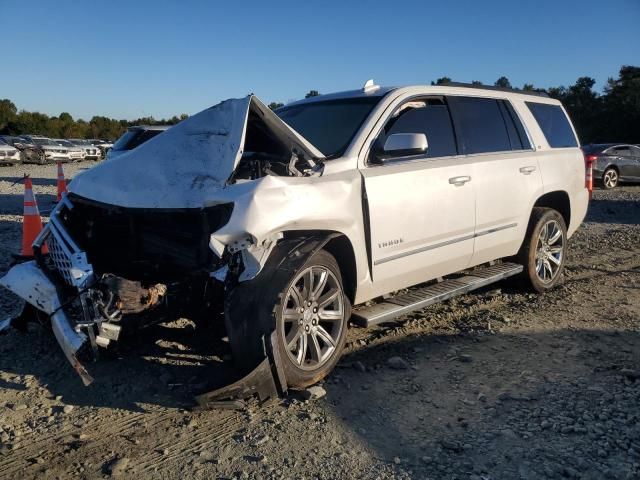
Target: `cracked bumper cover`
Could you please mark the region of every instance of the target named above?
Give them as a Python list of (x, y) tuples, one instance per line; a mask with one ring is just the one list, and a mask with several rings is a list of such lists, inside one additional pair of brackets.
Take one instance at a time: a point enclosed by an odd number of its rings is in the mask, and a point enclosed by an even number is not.
[[(49, 316), (54, 334), (66, 357), (85, 385), (91, 384), (93, 379), (77, 358), (77, 354), (85, 344), (88, 338), (84, 334), (75, 330), (71, 322), (61, 307), (60, 299), (53, 283), (37, 265), (35, 261), (30, 261), (13, 266), (6, 275), (0, 279), (0, 284), (17, 295), (36, 308)], [(12, 321), (4, 320), (1, 326), (8, 327)]]

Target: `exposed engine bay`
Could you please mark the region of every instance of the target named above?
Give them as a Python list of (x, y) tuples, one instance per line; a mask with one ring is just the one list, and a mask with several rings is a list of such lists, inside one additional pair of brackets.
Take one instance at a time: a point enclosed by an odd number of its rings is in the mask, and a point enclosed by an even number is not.
[(284, 176), (307, 176), (321, 172), (322, 164), (319, 160), (311, 159), (298, 149), (293, 149), (279, 138), (273, 135), (272, 131), (260, 114), (260, 110), (250, 110), (248, 120), (243, 154), (228, 183), (232, 184), (242, 180), (255, 180), (267, 175)]

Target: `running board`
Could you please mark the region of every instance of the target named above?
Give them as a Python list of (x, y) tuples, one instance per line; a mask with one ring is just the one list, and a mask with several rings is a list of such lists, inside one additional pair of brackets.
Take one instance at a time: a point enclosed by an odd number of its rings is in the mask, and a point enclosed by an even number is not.
[(367, 327), (392, 320), (413, 311), (422, 309), (428, 306), (485, 286), (511, 276), (518, 274), (524, 270), (522, 265), (511, 263), (500, 263), (491, 266), (478, 268), (455, 278), (448, 278), (441, 282), (415, 289), (411, 289), (406, 293), (389, 298), (379, 303), (354, 311), (351, 318), (352, 322), (363, 327)]

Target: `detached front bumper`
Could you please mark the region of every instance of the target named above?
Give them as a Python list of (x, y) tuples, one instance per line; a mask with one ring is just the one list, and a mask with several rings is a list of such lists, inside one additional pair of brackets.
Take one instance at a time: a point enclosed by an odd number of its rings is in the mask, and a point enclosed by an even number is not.
[[(14, 266), (0, 281), (0, 284), (14, 293), (36, 308), (49, 316), (54, 334), (66, 357), (86, 385), (92, 384), (93, 379), (86, 370), (77, 357), (78, 352), (87, 344), (87, 336), (74, 326), (63, 310), (61, 300), (53, 283), (38, 266), (34, 260)], [(10, 324), (10, 320), (1, 323), (6, 329)]]

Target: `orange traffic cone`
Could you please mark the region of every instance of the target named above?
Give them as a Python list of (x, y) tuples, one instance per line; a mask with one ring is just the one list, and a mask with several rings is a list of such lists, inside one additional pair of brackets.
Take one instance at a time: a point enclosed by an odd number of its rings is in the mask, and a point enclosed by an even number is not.
[[(43, 224), (39, 214), (36, 200), (33, 191), (32, 181), (29, 176), (25, 176), (24, 212), (23, 221), (22, 255), (28, 257), (33, 257), (34, 255), (32, 244), (43, 228)], [(42, 253), (47, 253), (46, 243), (41, 250)]]
[(57, 162), (57, 199), (58, 203), (62, 198), (62, 195), (67, 193), (66, 183), (61, 162)]

